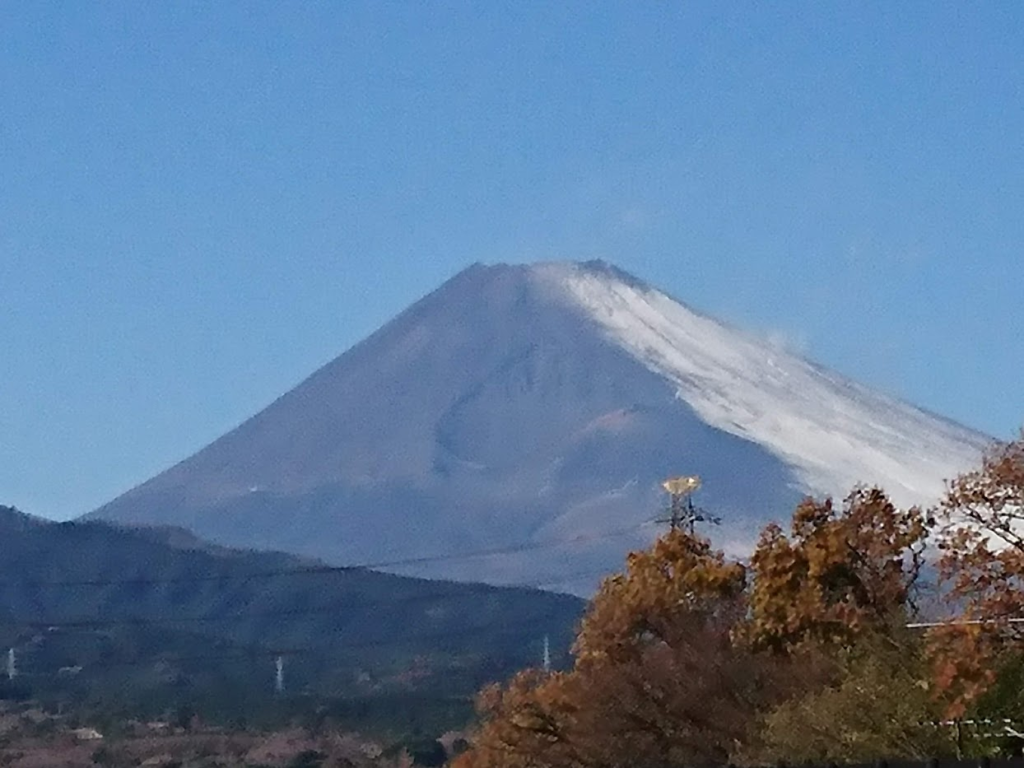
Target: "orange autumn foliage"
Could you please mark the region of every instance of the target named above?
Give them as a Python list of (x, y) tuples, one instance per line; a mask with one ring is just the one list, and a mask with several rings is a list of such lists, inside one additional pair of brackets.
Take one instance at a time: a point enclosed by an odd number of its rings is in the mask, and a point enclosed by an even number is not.
[(712, 549), (709, 540), (673, 529), (657, 540), (651, 549), (629, 553), (625, 572), (607, 578), (591, 602), (574, 646), (574, 653), (580, 661), (598, 658), (622, 659), (655, 641), (671, 642), (679, 617), (698, 618), (704, 622), (730, 625), (737, 620), (746, 583), (745, 569), (741, 564), (727, 561), (722, 553)]
[(577, 659), (571, 672), (547, 674), (531, 670), (520, 674), (505, 686), (491, 686), (477, 700), (481, 723), (472, 748), (456, 763), (463, 768), (505, 768), (591, 766), (611, 768), (640, 764), (683, 764), (695, 762), (723, 762), (747, 734), (756, 710), (773, 689), (773, 671), (731, 640), (731, 630), (743, 612), (744, 568), (728, 561), (703, 538), (672, 530), (647, 550), (630, 554), (625, 572), (605, 580), (583, 620), (574, 650)]
[(830, 501), (805, 500), (795, 511), (788, 537), (777, 524), (765, 528), (751, 561), (752, 586), (749, 597), (750, 619), (746, 632), (754, 647), (786, 652), (807, 642), (847, 645), (866, 632), (879, 630), (895, 621), (902, 621), (915, 610), (914, 597), (930, 521), (918, 509), (898, 510), (882, 490), (857, 488), (848, 497), (840, 510)]
[[(931, 521), (917, 509), (899, 510), (879, 489), (856, 489), (839, 508), (828, 501), (807, 500), (795, 510), (789, 535), (776, 525), (765, 530), (748, 568), (727, 559), (705, 539), (676, 529), (665, 534), (650, 549), (629, 554), (624, 572), (604, 580), (584, 617), (573, 649), (576, 661), (570, 671), (547, 674), (533, 669), (482, 692), (478, 700), (479, 724), (471, 749), (457, 760), (460, 768), (617, 768), (628, 765), (716, 763), (768, 754), (765, 749), (785, 746), (765, 724), (797, 722), (805, 708), (827, 702), (834, 711), (861, 714), (854, 757), (902, 739), (932, 714), (929, 684), (913, 666), (874, 662), (874, 649), (883, 648), (893, 657), (920, 650), (919, 635), (907, 636), (901, 625), (915, 613), (915, 592)], [(903, 688), (875, 708), (854, 677), (869, 669), (881, 685), (891, 670), (900, 672)], [(818, 744), (847, 744), (853, 725), (825, 721), (813, 723)], [(869, 731), (878, 722), (888, 723), (888, 741), (871, 740)]]
[(945, 527), (940, 542), (940, 576), (948, 587), (948, 600), (959, 618), (958, 622), (935, 630), (929, 635), (937, 685), (952, 702), (950, 715), (959, 715), (989, 687), (1007, 654), (1019, 652), (1024, 635), (1024, 626), (1016, 620), (1024, 618), (1024, 433), (1018, 440), (994, 446), (984, 457), (979, 469), (961, 475), (950, 483), (943, 505)]

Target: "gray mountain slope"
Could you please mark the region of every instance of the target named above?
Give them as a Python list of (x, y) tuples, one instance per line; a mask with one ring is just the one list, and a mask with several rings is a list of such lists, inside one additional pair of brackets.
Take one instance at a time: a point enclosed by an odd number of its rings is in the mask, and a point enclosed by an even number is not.
[[(341, 564), (372, 563), (414, 575), (537, 585), (587, 592), (601, 573), (619, 565), (625, 551), (650, 540), (662, 500), (658, 482), (670, 474), (697, 473), (705, 480), (699, 501), (727, 521), (715, 538), (738, 550), (750, 544), (760, 524), (784, 516), (811, 487), (790, 454), (698, 415), (669, 375), (601, 327), (600, 310), (571, 299), (548, 266), (473, 265), (234, 430), (182, 462), (90, 514), (114, 521), (184, 526), (203, 537), (225, 545), (284, 550)], [(566, 266), (573, 278), (599, 281), (621, 291), (654, 290), (605, 265)], [(983, 441), (964, 430), (965, 440)], [(640, 340), (644, 351), (658, 345)], [(428, 558), (408, 565), (394, 561)]]

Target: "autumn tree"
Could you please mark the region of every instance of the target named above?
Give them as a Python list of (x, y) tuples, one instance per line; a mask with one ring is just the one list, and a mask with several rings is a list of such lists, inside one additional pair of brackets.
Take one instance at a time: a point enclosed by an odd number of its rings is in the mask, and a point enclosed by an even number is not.
[(574, 646), (574, 652), (581, 663), (603, 658), (621, 660), (633, 656), (656, 642), (672, 643), (681, 617), (691, 624), (694, 619), (721, 626), (731, 626), (740, 616), (747, 574), (742, 564), (727, 561), (722, 553), (713, 549), (707, 539), (674, 528), (658, 539), (650, 549), (629, 553), (625, 572), (607, 578), (591, 602)]
[(630, 554), (624, 572), (605, 580), (583, 619), (574, 648), (575, 666), (565, 673), (523, 672), (506, 685), (487, 689), (478, 700), (481, 722), (472, 749), (460, 758), (462, 768), (563, 768), (718, 763), (738, 759), (841, 759), (918, 756), (943, 743), (941, 734), (920, 729), (937, 712), (923, 667), (920, 636), (906, 633), (903, 626), (915, 610), (915, 595), (930, 521), (918, 509), (898, 510), (880, 489), (856, 489), (838, 509), (829, 501), (806, 501), (795, 510), (789, 534), (774, 525), (765, 530), (748, 570), (715, 550), (707, 540), (678, 529), (668, 532), (649, 549)]
[(751, 561), (750, 621), (746, 631), (754, 647), (785, 652), (808, 642), (842, 646), (851, 644), (858, 637), (904, 621), (916, 611), (915, 597), (930, 521), (919, 509), (899, 510), (879, 488), (856, 488), (839, 509), (829, 500), (806, 499), (794, 512), (789, 536), (778, 525), (769, 525), (762, 534)]
[(723, 762), (746, 739), (754, 712), (772, 692), (774, 676), (769, 665), (733, 643), (731, 630), (743, 614), (744, 568), (728, 561), (704, 539), (675, 529), (658, 540), (649, 550), (630, 554), (625, 572), (605, 580), (583, 620), (574, 650), (576, 658), (572, 671), (547, 675), (533, 670), (517, 676), (506, 686), (487, 689), (479, 698), (481, 725), (472, 749), (458, 763), (475, 768), (531, 766), (591, 766), (674, 765), (697, 762)]
[(933, 631), (931, 641), (939, 686), (946, 690), (952, 702), (951, 714), (961, 714), (995, 682), (1002, 668), (1016, 666), (1024, 644), (1024, 548), (1024, 432), (1017, 440), (993, 446), (983, 457), (980, 467), (961, 475), (950, 483), (942, 508), (945, 526), (940, 541), (940, 576), (947, 587), (948, 599), (959, 620)]
[(905, 625), (916, 613), (926, 543), (933, 521), (918, 509), (900, 510), (880, 488), (855, 488), (839, 508), (829, 501), (806, 500), (795, 509), (788, 535), (777, 525), (767, 526), (751, 559), (750, 612), (744, 635), (754, 648), (794, 658), (794, 668), (802, 671), (804, 686), (760, 719), (757, 741), (746, 757), (752, 762), (797, 761), (867, 761), (880, 758), (915, 758), (948, 747), (948, 734), (922, 724), (936, 720), (941, 709), (932, 694), (921, 635), (906, 631)]
[(538, 669), (529, 669), (517, 674), (506, 685), (494, 684), (486, 687), (477, 697), (476, 707), (480, 725), (469, 749), (457, 758), (454, 764), (460, 768), (526, 768), (532, 766), (572, 766), (580, 764), (579, 751), (571, 730), (577, 706), (569, 690), (570, 675), (565, 673), (546, 673)]

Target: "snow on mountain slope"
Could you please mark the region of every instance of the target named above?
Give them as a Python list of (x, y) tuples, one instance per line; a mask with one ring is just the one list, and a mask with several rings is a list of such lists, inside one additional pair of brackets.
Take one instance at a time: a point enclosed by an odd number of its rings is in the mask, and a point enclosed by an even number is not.
[(550, 264), (537, 267), (539, 275), (559, 286), (603, 328), (608, 336), (651, 370), (671, 380), (679, 395), (710, 425), (765, 446), (796, 469), (807, 490), (818, 494), (841, 494), (858, 483), (881, 484), (898, 504), (933, 504), (943, 492), (944, 481), (974, 464), (987, 441), (986, 437), (837, 376), (785, 350), (696, 313), (665, 294), (609, 269), (582, 268), (571, 264)]
[[(705, 481), (698, 500), (726, 521), (713, 535), (717, 543), (735, 552), (747, 551), (765, 522), (785, 518), (806, 492), (843, 497), (856, 483), (881, 484), (902, 504), (936, 502), (945, 480), (975, 465), (988, 438), (841, 378), (776, 346), (692, 311), (663, 293), (603, 263), (470, 266), (212, 444), (91, 513), (95, 517), (128, 523), (181, 526), (222, 545), (286, 551), (344, 565), (416, 558), (401, 574), (512, 584), (538, 583), (586, 594), (602, 573), (620, 566), (625, 551), (649, 543), (665, 498), (659, 483), (669, 474), (699, 474)], [(509, 553), (483, 557), (472, 553), (496, 548)]]

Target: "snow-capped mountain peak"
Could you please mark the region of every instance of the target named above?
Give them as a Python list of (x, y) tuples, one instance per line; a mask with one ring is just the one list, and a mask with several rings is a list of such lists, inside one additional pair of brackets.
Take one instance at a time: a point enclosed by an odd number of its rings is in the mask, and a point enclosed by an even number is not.
[[(605, 263), (552, 263), (527, 266), (475, 265), (456, 276), (228, 434), (91, 514), (118, 521), (179, 525), (222, 544), (295, 552), (346, 565), (426, 557), (401, 573), (560, 587), (586, 593), (602, 572), (619, 566), (626, 550), (648, 543), (665, 499), (659, 483), (670, 474), (699, 474), (705, 480), (698, 501), (726, 520), (715, 539), (735, 551), (750, 545), (765, 522), (786, 517), (805, 492), (843, 496), (857, 483), (879, 484), (901, 504), (931, 504), (942, 494), (943, 481), (975, 465), (987, 438), (845, 379), (764, 340), (693, 311), (664, 293)], [(466, 553), (508, 549), (486, 557)]]
[(898, 504), (932, 504), (943, 494), (944, 482), (974, 463), (988, 440), (983, 435), (930, 415), (904, 403), (851, 382), (757, 336), (737, 330), (693, 311), (664, 293), (603, 265), (546, 264), (536, 267), (538, 277), (561, 291), (603, 329), (604, 333), (645, 366), (670, 381), (682, 398), (711, 426), (762, 445), (795, 467), (808, 493), (840, 495), (859, 483), (882, 485)]

